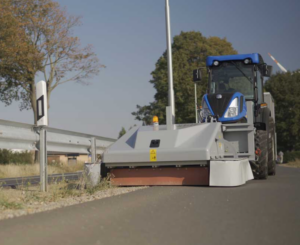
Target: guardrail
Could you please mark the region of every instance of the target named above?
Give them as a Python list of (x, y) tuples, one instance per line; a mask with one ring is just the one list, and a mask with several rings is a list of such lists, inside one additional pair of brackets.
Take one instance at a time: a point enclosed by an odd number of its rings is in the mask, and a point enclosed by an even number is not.
[[(47, 131), (47, 152), (66, 153), (72, 153), (87, 154), (91, 153), (93, 146), (93, 140), (96, 144), (96, 154), (102, 154), (105, 149), (114, 142), (116, 141), (115, 139), (98, 136), (75, 132), (48, 127), (44, 127)], [(34, 150), (40, 150), (40, 141), (39, 128), (34, 125), (3, 120), (0, 119), (0, 149), (11, 149)]]

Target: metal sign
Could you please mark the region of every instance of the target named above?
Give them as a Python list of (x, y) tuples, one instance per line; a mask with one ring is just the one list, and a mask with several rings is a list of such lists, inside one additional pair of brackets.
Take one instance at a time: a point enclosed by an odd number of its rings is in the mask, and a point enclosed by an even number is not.
[(37, 115), (37, 126), (48, 126), (48, 114), (47, 95), (47, 85), (45, 81), (41, 81), (36, 84), (36, 95), (37, 101), (36, 99)]

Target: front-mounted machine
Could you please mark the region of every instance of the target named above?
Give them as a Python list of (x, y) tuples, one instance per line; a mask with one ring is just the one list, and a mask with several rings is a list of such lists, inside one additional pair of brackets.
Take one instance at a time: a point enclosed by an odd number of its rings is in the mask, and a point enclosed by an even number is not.
[[(199, 185), (222, 186), (238, 186), (255, 177), (265, 179), (269, 175), (275, 175), (276, 138), (275, 133), (275, 113), (273, 100), (269, 93), (263, 93), (263, 76), (269, 76), (271, 72), (271, 67), (266, 65), (259, 54), (232, 55), (226, 56), (211, 56), (207, 58), (207, 67), (209, 78), (207, 94), (203, 96), (202, 107), (199, 117), (199, 122), (194, 124), (175, 124), (175, 113), (172, 68), (171, 38), (169, 16), (169, 4), (166, 0), (167, 41), (169, 106), (166, 107), (167, 125), (158, 125), (156, 117), (152, 126), (134, 127), (106, 150), (103, 155), (101, 166), (101, 174), (104, 178), (109, 172), (112, 185), (126, 186), (135, 185)], [(201, 82), (201, 70), (195, 70), (194, 75), (195, 82)]]

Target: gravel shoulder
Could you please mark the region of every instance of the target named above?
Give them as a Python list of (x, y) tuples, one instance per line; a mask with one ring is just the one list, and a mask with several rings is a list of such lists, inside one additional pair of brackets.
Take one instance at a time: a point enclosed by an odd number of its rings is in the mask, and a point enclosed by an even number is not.
[(42, 193), (38, 191), (38, 187), (29, 187), (18, 189), (0, 189), (0, 220), (6, 219), (42, 212), (64, 207), (105, 198), (124, 194), (138, 190), (143, 189), (148, 187), (123, 187), (119, 188), (109, 187), (103, 187), (91, 190), (80, 190), (68, 189), (69, 184), (59, 184), (55, 186), (49, 186), (49, 193)]

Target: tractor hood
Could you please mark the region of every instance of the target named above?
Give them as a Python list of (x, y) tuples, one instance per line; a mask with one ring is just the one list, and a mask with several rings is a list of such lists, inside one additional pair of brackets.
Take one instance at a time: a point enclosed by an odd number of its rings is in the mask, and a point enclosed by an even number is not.
[(226, 93), (212, 94), (208, 94), (204, 95), (202, 105), (202, 107), (205, 109), (210, 111), (203, 116), (205, 117), (210, 114), (215, 117), (221, 122), (234, 122), (239, 120), (246, 116), (247, 112), (245, 98), (242, 93), (236, 92), (224, 92)]

